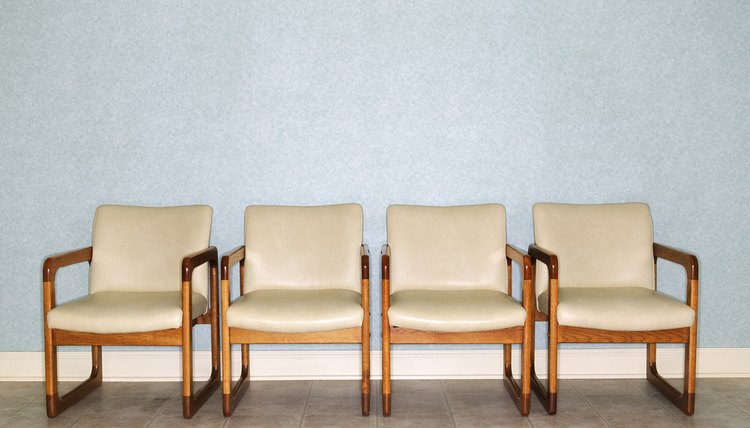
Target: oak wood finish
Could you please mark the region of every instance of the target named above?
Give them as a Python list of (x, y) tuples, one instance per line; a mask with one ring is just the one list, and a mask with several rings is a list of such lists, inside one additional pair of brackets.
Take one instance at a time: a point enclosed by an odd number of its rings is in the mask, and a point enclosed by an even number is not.
[[(370, 341), (369, 318), (369, 253), (366, 245), (362, 245), (360, 249), (361, 269), (361, 303), (363, 310), (363, 321), (361, 327), (346, 328), (333, 331), (302, 333), (280, 333), (230, 327), (227, 323), (226, 312), (232, 303), (230, 275), (234, 265), (240, 264), (239, 287), (242, 295), (245, 289), (243, 268), (245, 255), (245, 246), (239, 246), (221, 258), (221, 287), (223, 380), (222, 384), (223, 404), (223, 412), (226, 417), (231, 415), (249, 386), (249, 344), (336, 344), (351, 343), (360, 344), (362, 351), (361, 410), (363, 416), (368, 416), (370, 412), (370, 354), (369, 349)], [(240, 379), (232, 386), (231, 369), (231, 344), (240, 344), (242, 356)]]
[[(514, 400), (522, 416), (528, 415), (530, 408), (530, 388), (531, 350), (530, 341), (533, 337), (533, 320), (535, 304), (533, 296), (531, 261), (529, 257), (520, 250), (508, 244), (506, 246), (506, 257), (508, 277), (507, 291), (512, 297), (512, 262), (517, 263), (522, 271), (522, 304), (526, 313), (524, 325), (504, 329), (469, 332), (449, 332), (427, 331), (391, 326), (387, 313), (390, 306), (390, 248), (387, 244), (382, 247), (381, 254), (382, 306), (382, 364), (383, 416), (391, 416), (391, 365), (390, 350), (391, 344), (503, 344), (504, 384)], [(512, 344), (522, 344), (521, 385), (514, 379), (511, 368)]]
[[(102, 346), (181, 346), (183, 354), (183, 417), (191, 418), (219, 385), (218, 302), (218, 253), (215, 247), (210, 247), (187, 256), (183, 259), (182, 270), (182, 292), (183, 326), (179, 328), (149, 332), (108, 334), (80, 332), (49, 328), (47, 321), (48, 312), (56, 306), (55, 291), (55, 276), (58, 269), (73, 264), (92, 261), (92, 246), (46, 258), (43, 267), (43, 280), (46, 394), (47, 413), (48, 417), (55, 417), (102, 384), (101, 364), (102, 360)], [(92, 347), (92, 370), (89, 378), (61, 397), (58, 390), (57, 346), (87, 345)], [(200, 390), (193, 394), (192, 367), (192, 327), (198, 324), (211, 324), (212, 358), (212, 372), (208, 380)], [(210, 284), (209, 289), (209, 307), (207, 313), (195, 319), (191, 319), (192, 274), (194, 269), (205, 263), (209, 263)]]
[[(677, 249), (654, 243), (653, 248), (655, 268), (657, 259), (663, 259), (683, 266), (687, 276), (687, 288), (686, 302), (695, 312), (694, 324), (689, 327), (648, 331), (612, 331), (559, 325), (557, 321), (557, 308), (559, 291), (558, 280), (558, 262), (555, 253), (534, 244), (529, 245), (529, 252), (534, 270), (537, 261), (545, 264), (549, 272), (549, 297), (547, 315), (538, 310), (535, 319), (548, 322), (548, 377), (546, 386), (538, 377), (532, 361), (531, 374), (532, 388), (549, 414), (555, 414), (557, 407), (557, 357), (559, 343), (645, 343), (647, 348), (647, 380), (687, 415), (694, 414), (695, 404), (696, 349), (698, 305), (698, 262), (696, 256)], [(681, 392), (672, 387), (658, 372), (656, 364), (656, 343), (679, 343), (685, 345), (685, 362), (683, 391)]]

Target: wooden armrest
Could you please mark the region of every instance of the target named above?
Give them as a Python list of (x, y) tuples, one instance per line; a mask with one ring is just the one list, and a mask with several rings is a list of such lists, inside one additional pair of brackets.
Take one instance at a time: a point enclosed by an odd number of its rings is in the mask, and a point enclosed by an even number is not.
[(192, 273), (195, 268), (207, 262), (213, 261), (215, 265), (218, 261), (218, 253), (215, 246), (211, 246), (187, 256), (183, 259), (182, 268), (182, 282), (190, 282), (192, 278)]
[(549, 280), (558, 279), (558, 262), (557, 257), (554, 253), (535, 244), (529, 244), (528, 254), (532, 257), (532, 261), (539, 261), (546, 265), (548, 269), (549, 273)]
[(228, 253), (224, 254), (221, 259), (221, 272), (222, 280), (229, 280), (230, 271), (235, 264), (245, 259), (245, 249), (244, 245), (235, 248)]
[(92, 246), (79, 249), (53, 255), (46, 259), (43, 264), (43, 282), (54, 282), (56, 272), (59, 268), (83, 262), (90, 262), (92, 258)]
[(683, 266), (686, 272), (688, 280), (698, 280), (698, 261), (696, 256), (682, 250), (660, 244), (654, 242), (653, 247), (654, 258), (660, 258)]

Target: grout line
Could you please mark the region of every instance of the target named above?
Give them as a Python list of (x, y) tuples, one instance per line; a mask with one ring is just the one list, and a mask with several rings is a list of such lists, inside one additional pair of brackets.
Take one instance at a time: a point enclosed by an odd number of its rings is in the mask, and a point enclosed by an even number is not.
[[(592, 402), (587, 398), (585, 394), (578, 390), (573, 382), (567, 382), (578, 395), (583, 399), (606, 426), (612, 426), (609, 422), (599, 411), (596, 406), (594, 406)], [(559, 384), (558, 386), (558, 394), (559, 392)], [(558, 403), (559, 401), (559, 394), (558, 396)]]
[(310, 381), (307, 394), (300, 419), (299, 426), (299, 428), (302, 428), (307, 410), (309, 404), (312, 388), (315, 381)]
[[(664, 400), (655, 400), (670, 416), (673, 420), (684, 426), (687, 426), (686, 422), (681, 421), (683, 420), (678, 419), (673, 410), (677, 407), (659, 392), (659, 396), (666, 399)], [(645, 394), (649, 394), (648, 389), (654, 388), (647, 382), (644, 388), (636, 382), (638, 380), (630, 380), (629, 383), (635, 386)]]
[(451, 406), (448, 400), (444, 383), (444, 380), (439, 380), (439, 383), (444, 401), (445, 404), (448, 410), (451, 421), (454, 428), (458, 428), (457, 427), (454, 416), (453, 415)]
[(180, 394), (178, 397), (169, 399), (156, 411), (156, 413), (152, 419), (146, 424), (145, 428), (147, 428), (151, 426), (157, 418), (163, 414), (166, 408), (167, 409), (170, 405), (170, 404), (176, 400), (180, 400), (179, 405), (181, 408), (182, 406), (182, 397)]
[[(726, 397), (721, 393), (713, 389), (709, 386), (705, 386), (703, 387), (707, 389), (713, 393), (721, 399), (736, 409), (745, 414), (750, 415), (750, 408), (747, 409), (747, 410), (735, 404)], [(697, 402), (696, 404), (696, 408), (698, 406)], [(697, 396), (696, 399), (697, 401)]]

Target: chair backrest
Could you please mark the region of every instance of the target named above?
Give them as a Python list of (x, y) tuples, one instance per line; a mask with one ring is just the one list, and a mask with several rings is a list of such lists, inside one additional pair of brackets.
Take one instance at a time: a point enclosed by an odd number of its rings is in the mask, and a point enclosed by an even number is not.
[[(653, 230), (652, 219), (648, 205), (641, 203), (626, 203), (587, 205), (548, 203), (538, 203), (533, 206), (534, 234), (536, 244), (556, 254), (558, 258), (558, 287), (634, 287), (654, 288)], [(538, 296), (547, 289), (548, 273), (546, 266), (537, 261), (536, 276), (536, 291)]]
[(358, 203), (322, 206), (248, 206), (245, 211), (245, 292), (262, 289), (345, 289), (361, 292), (361, 266), (360, 251), (363, 233), (363, 209)]
[(411, 289), (440, 290), (480, 290), (489, 289), (507, 292), (506, 237), (506, 223), (505, 208), (498, 204), (441, 207), (405, 205), (390, 205), (387, 210), (387, 237), (391, 252), (390, 261), (390, 293)]
[[(92, 235), (93, 250), (90, 271), (90, 291), (180, 291), (182, 282), (181, 269), (184, 256), (209, 247), (212, 215), (212, 208), (204, 205), (169, 207), (149, 207), (102, 205), (96, 209)], [(193, 276), (193, 290), (205, 296), (208, 292), (207, 265), (195, 270)]]

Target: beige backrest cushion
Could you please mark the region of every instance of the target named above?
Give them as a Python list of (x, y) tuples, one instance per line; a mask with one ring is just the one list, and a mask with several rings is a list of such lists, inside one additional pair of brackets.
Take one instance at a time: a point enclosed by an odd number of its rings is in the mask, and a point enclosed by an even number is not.
[[(534, 234), (536, 244), (556, 254), (559, 262), (559, 287), (639, 287), (654, 288), (653, 232), (652, 219), (648, 205), (639, 203), (584, 205), (549, 203), (539, 203), (533, 206)], [(536, 277), (536, 290), (537, 296), (547, 289), (548, 273), (545, 265), (537, 262)]]
[(245, 291), (264, 289), (345, 289), (361, 292), (361, 272), (360, 251), (363, 233), (363, 208), (357, 204), (336, 205), (303, 207), (287, 206), (248, 206), (245, 211)]
[[(90, 292), (107, 291), (181, 291), (182, 278), (181, 273), (182, 261), (185, 256), (208, 247), (210, 238), (212, 211), (211, 207), (203, 205), (172, 207), (145, 207), (104, 205), (97, 208), (93, 227), (92, 240), (93, 251), (90, 272)], [(207, 297), (208, 290), (207, 269), (206, 264), (195, 270), (193, 276), (193, 291)]]
[(452, 290), (478, 290), (487, 289), (507, 291), (505, 208), (498, 204), (442, 207), (403, 205), (390, 205), (387, 210), (387, 237), (391, 252), (390, 263), (390, 293), (411, 289)]

